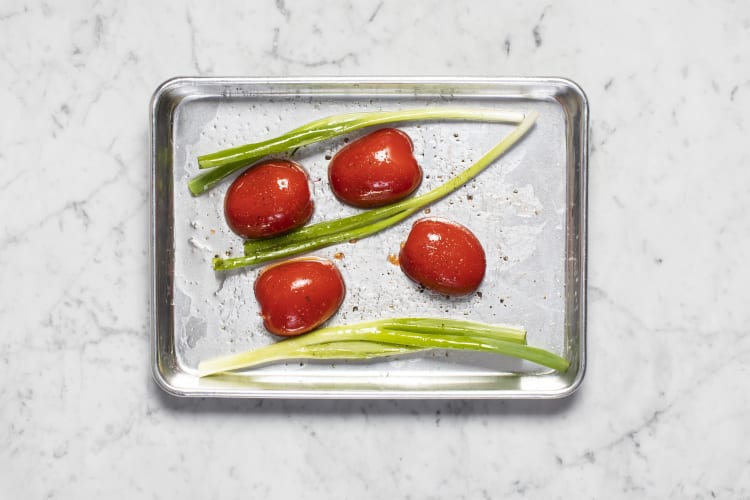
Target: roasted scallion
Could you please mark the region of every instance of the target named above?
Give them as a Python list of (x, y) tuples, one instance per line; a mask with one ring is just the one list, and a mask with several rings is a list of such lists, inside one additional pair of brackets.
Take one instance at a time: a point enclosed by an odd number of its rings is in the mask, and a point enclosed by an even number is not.
[(204, 155), (198, 157), (198, 166), (205, 171), (191, 179), (188, 184), (189, 189), (193, 195), (199, 195), (205, 192), (225, 178), (240, 169), (247, 167), (268, 155), (284, 153), (303, 146), (326, 140), (367, 127), (399, 122), (428, 121), (466, 121), (512, 123), (519, 123), (524, 117), (523, 113), (507, 111), (460, 107), (435, 107), (404, 110), (352, 113), (331, 116), (311, 122), (277, 137)]
[(567, 370), (570, 362), (554, 353), (526, 344), (526, 331), (522, 328), (513, 326), (493, 325), (467, 321), (435, 318), (397, 318), (372, 321), (350, 325), (325, 327), (307, 334), (281, 341), (250, 351), (200, 362), (199, 375), (203, 377), (219, 373), (245, 369), (274, 362), (303, 359), (367, 359), (435, 349), (482, 351), (524, 359), (549, 368), (563, 372)]

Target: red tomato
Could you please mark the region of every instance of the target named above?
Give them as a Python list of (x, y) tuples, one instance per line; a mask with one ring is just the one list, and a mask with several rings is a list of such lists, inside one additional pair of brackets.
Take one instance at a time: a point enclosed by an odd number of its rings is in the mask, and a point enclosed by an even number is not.
[(423, 218), (414, 223), (406, 241), (401, 248), (399, 259), (401, 269), (411, 279), (434, 291), (447, 295), (456, 296), (470, 294), (478, 288), (484, 277), (486, 266), (485, 253), (478, 239), (469, 229), (455, 222), (439, 218)]
[(334, 194), (343, 202), (361, 208), (375, 207), (389, 204), (404, 198), (416, 190), (422, 179), (422, 172), (413, 155), (413, 144), (408, 135), (401, 131), (393, 128), (384, 128), (369, 134), (345, 146), (334, 156), (329, 165), (329, 183)]
[(272, 333), (284, 336), (300, 335), (314, 329), (329, 319), (339, 308), (344, 298), (345, 288), (341, 274), (333, 263), (324, 259), (313, 257), (308, 257), (290, 260), (267, 267), (260, 273), (255, 282), (254, 289), (255, 295), (261, 307), (261, 314), (264, 320), (264, 326)]
[(311, 198), (307, 174), (298, 164), (285, 160), (271, 160), (259, 164), (248, 169), (235, 180), (228, 189), (225, 199), (225, 218), (230, 228), (237, 234), (246, 238), (263, 238), (277, 235), (304, 225), (311, 217), (314, 205)]

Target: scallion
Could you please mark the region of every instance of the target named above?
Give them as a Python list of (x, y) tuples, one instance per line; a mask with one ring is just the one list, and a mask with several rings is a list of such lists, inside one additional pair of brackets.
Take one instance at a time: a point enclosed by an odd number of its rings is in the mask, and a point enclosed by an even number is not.
[(249, 368), (278, 361), (301, 359), (368, 359), (434, 349), (482, 351), (524, 359), (549, 368), (563, 372), (567, 370), (569, 362), (555, 353), (526, 344), (525, 330), (518, 327), (485, 324), (467, 321), (432, 318), (400, 318), (379, 320), (350, 325), (326, 327), (307, 334), (285, 340), (250, 351), (200, 362), (198, 375), (202, 377), (214, 374)]
[(268, 155), (283, 153), (307, 145), (325, 140), (367, 127), (397, 122), (427, 121), (431, 120), (518, 123), (524, 118), (522, 113), (516, 112), (458, 107), (437, 107), (406, 110), (354, 113), (331, 116), (311, 122), (279, 136), (264, 141), (240, 146), (197, 157), (199, 169), (209, 169), (188, 181), (189, 189), (193, 195), (200, 195), (228, 176), (240, 169), (246, 167)]

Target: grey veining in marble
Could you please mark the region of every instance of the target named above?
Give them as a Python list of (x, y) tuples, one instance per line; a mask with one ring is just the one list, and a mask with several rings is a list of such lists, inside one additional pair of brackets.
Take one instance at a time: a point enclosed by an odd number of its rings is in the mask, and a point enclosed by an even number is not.
[[(427, 498), (473, 499), (506, 498), (750, 498), (750, 311), (748, 304), (750, 229), (748, 118), (750, 111), (750, 5), (746, 2), (466, 2), (328, 1), (315, 4), (289, 0), (220, 3), (73, 1), (62, 3), (5, 0), (0, 8), (0, 374), (0, 498)], [(582, 390), (570, 399), (550, 402), (228, 401), (177, 400), (160, 392), (150, 379), (148, 316), (148, 101), (157, 84), (174, 75), (409, 75), (566, 76), (580, 83), (591, 99), (589, 369)]]

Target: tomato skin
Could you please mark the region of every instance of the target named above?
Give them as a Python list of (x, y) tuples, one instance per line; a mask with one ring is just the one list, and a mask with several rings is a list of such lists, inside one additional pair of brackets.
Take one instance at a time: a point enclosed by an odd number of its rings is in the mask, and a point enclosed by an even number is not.
[(275, 334), (283, 336), (293, 336), (311, 331), (326, 321), (337, 311), (344, 299), (345, 287), (343, 279), (339, 271), (331, 261), (314, 257), (306, 257), (291, 260), (268, 266), (261, 271), (254, 284), (254, 294), (260, 305), (265, 328)]
[(329, 165), (329, 183), (334, 194), (343, 202), (360, 208), (368, 208), (386, 205), (405, 198), (417, 189), (422, 179), (422, 171), (413, 155), (413, 143), (407, 134), (395, 128), (384, 128), (371, 133), (344, 146), (332, 159)]
[(245, 238), (265, 238), (283, 233), (304, 225), (312, 215), (314, 205), (311, 198), (307, 174), (301, 166), (288, 160), (270, 160), (253, 166), (236, 178), (226, 193), (224, 210), (227, 223), (234, 233)]
[(415, 222), (399, 254), (399, 261), (401, 269), (410, 279), (432, 290), (446, 295), (455, 296), (467, 295), (475, 291), (483, 280), (486, 269), (486, 259), (484, 249), (474, 234), (466, 227), (447, 219), (433, 217), (421, 219)]

